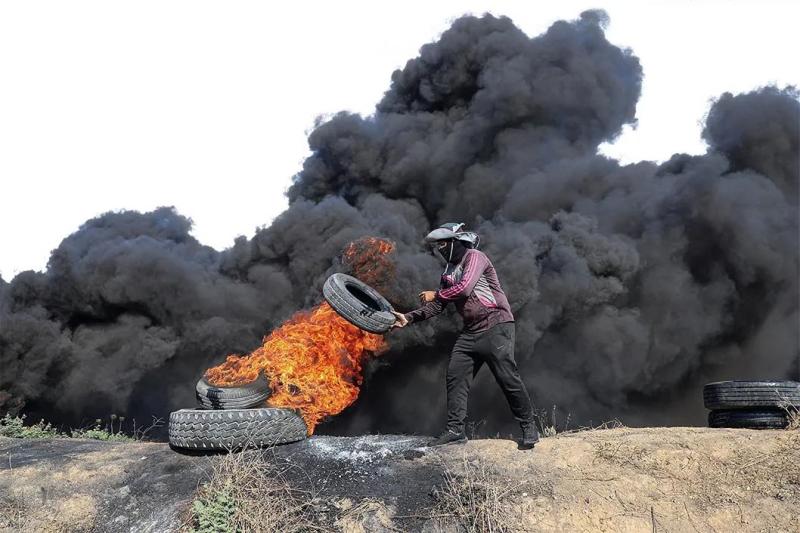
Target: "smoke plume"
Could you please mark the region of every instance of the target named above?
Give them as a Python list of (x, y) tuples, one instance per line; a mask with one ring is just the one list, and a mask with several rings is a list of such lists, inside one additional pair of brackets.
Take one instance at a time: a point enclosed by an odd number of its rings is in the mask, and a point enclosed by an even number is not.
[[(625, 166), (598, 153), (598, 147), (635, 121), (643, 70), (633, 53), (610, 44), (604, 36), (605, 13), (590, 10), (572, 22), (558, 21), (542, 35), (530, 39), (507, 18), (465, 16), (391, 76), (391, 85), (371, 116), (340, 113), (317, 126), (308, 139), (312, 151), (289, 191), (290, 206), (273, 224), (221, 253), (200, 244), (190, 235), (191, 221), (168, 207), (147, 213), (108, 213), (87, 222), (53, 251), (46, 272), (23, 272), (7, 283), (0, 279), (0, 411), (26, 410), (73, 422), (114, 412), (143, 417), (193, 405), (193, 385), (203, 371), (229, 353), (253, 350), (262, 336), (296, 311), (320, 303), (323, 280), (342, 266), (335, 260), (349, 242), (368, 235), (395, 241), (396, 275), (386, 293), (400, 311), (414, 308), (418, 291), (436, 288), (442, 267), (420, 245), (429, 227), (456, 220), (482, 235), (483, 248), (495, 264), (517, 320), (517, 362), (538, 408), (570, 416), (575, 425), (617, 418), (628, 424), (703, 424), (701, 384), (718, 379), (798, 378), (798, 149), (800, 106), (795, 88), (765, 87), (743, 95), (724, 94), (710, 107), (703, 135), (710, 148), (702, 157), (677, 154), (662, 165), (645, 162)], [(459, 317), (451, 313), (389, 334), (390, 352), (369, 364), (360, 400), (318, 431), (348, 434), (371, 431), (433, 433), (444, 423), (444, 376), (449, 350), (459, 329)], [(474, 383), (469, 414), (480, 432), (508, 431), (513, 421), (501, 392), (485, 369)]]

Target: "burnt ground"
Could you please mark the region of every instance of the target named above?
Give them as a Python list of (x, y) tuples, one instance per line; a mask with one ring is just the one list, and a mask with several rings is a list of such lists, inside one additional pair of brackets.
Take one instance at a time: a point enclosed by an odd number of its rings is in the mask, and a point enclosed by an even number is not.
[[(314, 519), (326, 531), (364, 532), (385, 531), (449, 531), (430, 519), (431, 513), (457, 520), (457, 515), (441, 515), (442, 476), (461, 480), (457, 493), (484, 498), (478, 509), (508, 531), (675, 532), (758, 532), (800, 532), (800, 431), (688, 428), (618, 428), (577, 432), (546, 438), (532, 451), (519, 451), (513, 441), (498, 439), (476, 440), (466, 444), (426, 450), (422, 438), (404, 436), (320, 437), (268, 450), (247, 452), (279, 466), (290, 485), (313, 492), (320, 503), (314, 506)], [(179, 454), (163, 443), (122, 443), (79, 440), (21, 440), (0, 438), (0, 529), (12, 531), (54, 531), (147, 532), (180, 530), (195, 492), (222, 457)], [(376, 504), (378, 519), (347, 521), (346, 499), (351, 509), (369, 501)], [(433, 497), (434, 487), (440, 489), (438, 500)]]
[[(41, 440), (0, 438), (0, 527), (22, 531), (160, 532), (178, 530), (187, 518), (187, 509), (199, 484), (208, 479), (215, 455), (183, 454), (160, 443), (103, 442), (77, 439), (53, 439)], [(417, 515), (432, 504), (430, 490), (442, 477), (437, 468), (421, 460), (425, 438), (401, 436), (333, 437), (315, 436), (307, 440), (262, 451), (252, 451), (278, 467), (293, 486), (311, 491), (320, 498), (332, 501), (374, 499), (384, 502), (395, 510), (395, 523), (407, 531), (419, 530), (424, 519)], [(319, 513), (335, 513), (335, 507), (323, 506)], [(333, 522), (335, 516), (320, 516), (321, 522)]]
[(434, 502), (430, 491), (441, 482), (441, 469), (423, 459), (427, 451), (424, 447), (429, 438), (409, 436), (372, 435), (360, 437), (344, 437), (316, 436), (301, 442), (274, 448), (264, 453), (264, 457), (281, 465), (292, 465), (285, 473), (294, 485), (318, 492), (321, 497), (337, 499), (346, 498), (355, 501), (371, 498), (379, 500), (392, 507), (395, 511), (396, 523), (408, 531), (417, 530), (421, 525), (419, 515)]
[(164, 531), (177, 528), (187, 503), (210, 467), (211, 457), (189, 457), (177, 454), (162, 444), (111, 442), (75, 439), (53, 439), (41, 440), (0, 438), (0, 516), (5, 516), (5, 526), (12, 530), (31, 531)]

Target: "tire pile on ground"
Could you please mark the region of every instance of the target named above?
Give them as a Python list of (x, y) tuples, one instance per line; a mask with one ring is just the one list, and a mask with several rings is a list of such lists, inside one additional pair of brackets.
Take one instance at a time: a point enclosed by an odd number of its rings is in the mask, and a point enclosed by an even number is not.
[[(299, 441), (307, 437), (307, 428), (302, 418), (294, 410), (266, 407), (266, 402), (271, 392), (267, 380), (262, 377), (251, 383), (230, 387), (216, 386), (208, 382), (204, 377), (196, 384), (196, 393), (199, 409), (183, 409), (171, 413), (169, 421), (169, 442), (172, 447), (207, 451), (241, 449), (250, 446), (269, 446)], [(355, 278), (342, 274), (333, 274), (326, 282), (323, 289), (324, 297), (336, 312), (360, 329), (373, 333), (386, 333), (395, 322), (390, 303), (373, 288)]]
[(304, 439), (307, 434), (307, 428), (301, 417), (292, 410), (265, 407), (265, 402), (270, 394), (269, 383), (262, 377), (245, 385), (228, 387), (214, 386), (203, 377), (196, 385), (196, 395), (200, 409), (183, 409), (171, 413), (169, 424), (169, 442), (173, 447), (200, 450), (231, 450), (254, 446), (268, 446), (293, 442)]
[(725, 381), (706, 384), (703, 391), (705, 407), (710, 410), (708, 421), (709, 427), (716, 428), (785, 429), (796, 419), (800, 403), (800, 382), (790, 381)]

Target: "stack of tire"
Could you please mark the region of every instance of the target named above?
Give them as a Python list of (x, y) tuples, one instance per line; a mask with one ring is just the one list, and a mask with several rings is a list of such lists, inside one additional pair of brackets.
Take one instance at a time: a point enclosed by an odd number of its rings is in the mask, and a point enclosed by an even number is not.
[(246, 385), (228, 387), (214, 386), (204, 377), (196, 384), (196, 397), (199, 405), (199, 409), (183, 409), (171, 413), (169, 424), (169, 441), (172, 447), (199, 450), (227, 450), (240, 449), (250, 446), (268, 446), (298, 441), (306, 438), (307, 428), (302, 418), (292, 410), (266, 407), (265, 402), (270, 394), (269, 383), (262, 377)]
[[(250, 446), (262, 447), (299, 441), (307, 437), (307, 428), (303, 420), (294, 410), (266, 407), (266, 402), (271, 392), (267, 380), (261, 377), (249, 384), (226, 387), (213, 385), (204, 377), (196, 384), (196, 397), (199, 405), (199, 409), (182, 409), (171, 413), (169, 421), (169, 444), (176, 448), (211, 451), (240, 449)], [(386, 333), (395, 321), (391, 305), (374, 289), (353, 277), (342, 274), (334, 274), (328, 278), (323, 289), (324, 296), (333, 309), (344, 318), (361, 329), (374, 333)]]
[(705, 407), (710, 410), (708, 421), (709, 427), (716, 428), (786, 429), (796, 417), (800, 406), (800, 382), (790, 381), (723, 381), (706, 384), (703, 391)]

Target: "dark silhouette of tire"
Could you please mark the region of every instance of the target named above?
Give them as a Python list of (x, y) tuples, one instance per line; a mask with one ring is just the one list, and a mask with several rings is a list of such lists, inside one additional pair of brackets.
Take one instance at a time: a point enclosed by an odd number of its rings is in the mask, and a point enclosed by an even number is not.
[(200, 406), (206, 409), (243, 409), (263, 405), (271, 392), (267, 379), (260, 375), (255, 381), (242, 385), (227, 387), (211, 385), (204, 376), (199, 380), (196, 386), (196, 397)]
[(386, 333), (395, 322), (391, 304), (373, 288), (357, 279), (347, 275), (338, 273), (330, 276), (326, 281), (323, 287), (323, 294), (326, 300), (338, 314), (357, 327), (368, 332), (380, 334)]
[(767, 409), (749, 409), (745, 410), (718, 410), (710, 412), (708, 422), (710, 428), (738, 428), (761, 429), (785, 429), (789, 424), (789, 418), (787, 413), (778, 409), (771, 410)]
[(705, 407), (712, 410), (728, 409), (765, 408), (776, 407), (800, 406), (800, 382), (788, 381), (725, 381), (706, 384), (703, 391)]
[(228, 450), (284, 444), (305, 439), (307, 435), (307, 428), (302, 418), (291, 409), (261, 408), (259, 409), (234, 409), (219, 411), (184, 409), (170, 413), (169, 423), (169, 442), (172, 447), (197, 450)]

